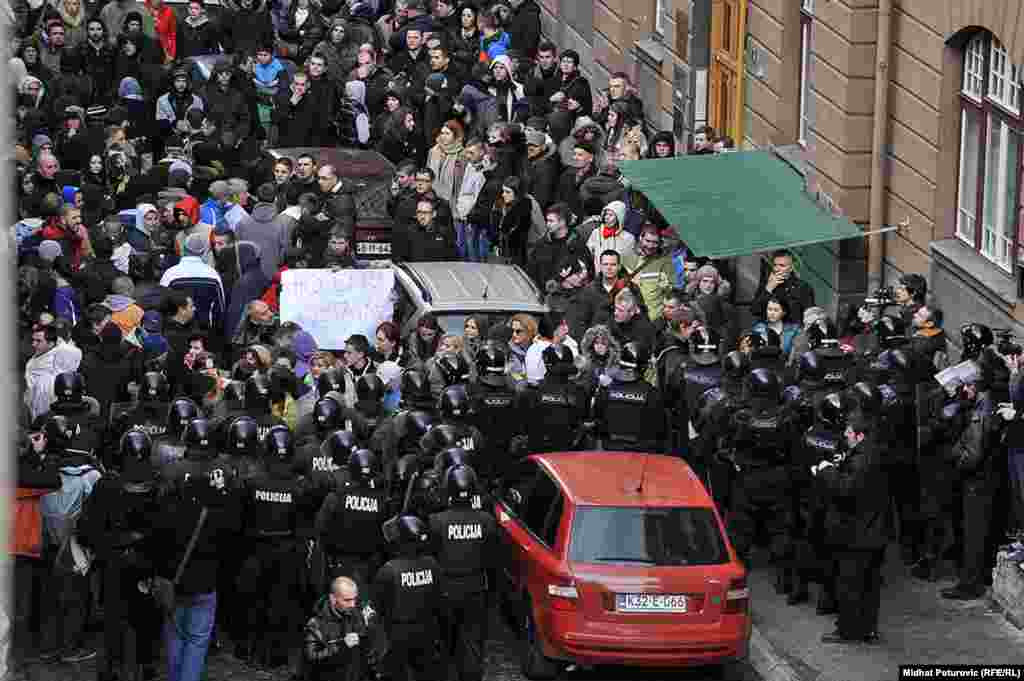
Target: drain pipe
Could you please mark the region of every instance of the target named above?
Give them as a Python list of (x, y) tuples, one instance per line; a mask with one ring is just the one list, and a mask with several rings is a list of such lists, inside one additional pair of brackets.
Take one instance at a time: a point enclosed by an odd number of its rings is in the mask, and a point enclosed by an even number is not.
[(892, 0), (879, 0), (877, 27), (876, 56), (870, 196), (870, 233), (868, 237), (868, 292), (873, 291), (882, 285), (885, 236), (880, 231), (885, 225), (886, 183), (885, 171), (889, 109), (889, 78), (888, 74), (891, 45), (891, 28)]

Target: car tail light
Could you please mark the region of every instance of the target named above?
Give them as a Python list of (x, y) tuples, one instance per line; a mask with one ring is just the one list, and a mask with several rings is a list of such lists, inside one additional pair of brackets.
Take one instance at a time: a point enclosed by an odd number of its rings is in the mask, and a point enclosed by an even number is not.
[(733, 578), (730, 582), (729, 587), (726, 593), (725, 603), (723, 609), (723, 614), (746, 614), (749, 604), (750, 591), (748, 587), (746, 577), (745, 577)]
[(576, 610), (579, 596), (575, 583), (571, 581), (567, 583), (554, 583), (548, 584), (547, 591), (552, 608), (556, 610), (572, 611)]

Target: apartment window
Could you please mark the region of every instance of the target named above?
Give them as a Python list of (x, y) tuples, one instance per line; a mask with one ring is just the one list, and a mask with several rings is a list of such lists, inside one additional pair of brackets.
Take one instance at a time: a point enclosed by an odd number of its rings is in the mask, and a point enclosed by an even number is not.
[(813, 20), (813, 0), (802, 0), (801, 13), (799, 97), (799, 119), (798, 142), (806, 148), (809, 128), (808, 112), (810, 88), (809, 77), (809, 70), (811, 54), (811, 43)]
[(960, 144), (958, 206), (956, 235), (1006, 272), (1012, 272), (1018, 236), (1022, 157), (1021, 153), (1024, 122), (1020, 114), (1020, 67), (1011, 63), (1007, 50), (991, 33), (983, 32), (976, 35), (965, 48), (961, 99), (961, 137)]

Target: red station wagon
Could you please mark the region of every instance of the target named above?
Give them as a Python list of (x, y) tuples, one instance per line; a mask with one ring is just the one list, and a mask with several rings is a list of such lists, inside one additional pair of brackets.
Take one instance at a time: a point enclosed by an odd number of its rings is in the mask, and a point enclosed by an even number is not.
[(573, 452), (530, 456), (514, 466), (502, 485), (495, 508), (502, 536), (498, 592), (503, 596), (502, 613), (523, 635), (522, 669), (529, 679), (553, 678), (565, 664), (597, 665), (608, 664), (659, 667), (717, 666), (747, 657), (751, 625), (746, 571), (728, 540), (721, 517), (698, 477), (683, 460), (673, 457), (620, 452)]

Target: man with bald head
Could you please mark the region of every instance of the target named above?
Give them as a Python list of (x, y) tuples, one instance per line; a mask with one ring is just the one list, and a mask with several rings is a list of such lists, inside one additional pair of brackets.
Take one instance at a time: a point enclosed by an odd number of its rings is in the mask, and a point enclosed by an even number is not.
[(370, 643), (365, 612), (357, 607), (359, 595), (356, 583), (348, 577), (342, 576), (332, 581), (330, 593), (317, 604), (314, 614), (306, 624), (303, 650), (309, 669), (311, 681), (327, 681), (337, 679), (358, 679), (367, 677), (367, 661)]

